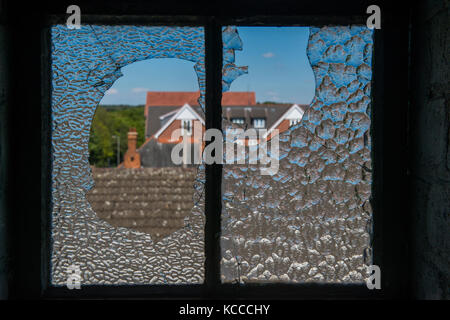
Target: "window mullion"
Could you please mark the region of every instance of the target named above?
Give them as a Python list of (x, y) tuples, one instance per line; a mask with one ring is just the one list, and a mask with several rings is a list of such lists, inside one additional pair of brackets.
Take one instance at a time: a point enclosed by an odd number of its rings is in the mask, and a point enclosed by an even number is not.
[[(221, 164), (206, 165), (205, 202), (205, 214), (206, 218), (205, 229), (205, 279), (208, 295), (215, 294), (217, 287), (220, 283), (220, 239), (222, 199), (221, 192), (222, 168)], [(222, 108), (221, 104), (222, 90), (222, 34), (221, 27), (214, 17), (210, 17), (205, 28), (205, 49), (206, 81), (206, 93), (205, 97), (206, 105), (206, 129), (217, 129), (222, 130)]]

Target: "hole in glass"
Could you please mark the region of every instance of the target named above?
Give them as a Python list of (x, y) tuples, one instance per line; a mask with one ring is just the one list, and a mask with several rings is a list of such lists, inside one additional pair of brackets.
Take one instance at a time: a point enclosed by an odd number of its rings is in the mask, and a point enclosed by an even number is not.
[[(184, 220), (194, 205), (194, 187), (197, 170), (192, 164), (180, 170), (181, 165), (174, 164), (171, 160), (171, 153), (175, 143), (170, 140), (174, 131), (181, 128), (183, 135), (192, 135), (192, 124), (204, 119), (199, 115), (203, 112), (197, 101), (199, 97), (197, 79), (192, 62), (175, 59), (155, 59), (138, 62), (127, 66), (122, 69), (124, 75), (108, 90), (99, 105), (93, 121), (89, 146), (90, 158), (95, 186), (88, 194), (88, 199), (93, 209), (99, 217), (113, 226), (127, 228), (148, 233), (155, 243), (184, 227)], [(184, 119), (191, 114), (179, 112), (186, 104), (188, 109), (194, 109), (196, 114), (200, 119)], [(194, 142), (190, 152), (200, 152), (200, 148)]]

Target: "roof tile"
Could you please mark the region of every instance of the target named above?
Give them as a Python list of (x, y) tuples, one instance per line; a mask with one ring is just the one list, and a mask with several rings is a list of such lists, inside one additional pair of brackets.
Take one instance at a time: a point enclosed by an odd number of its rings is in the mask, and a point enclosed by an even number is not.
[(173, 168), (152, 168), (130, 169), (104, 168), (92, 168), (95, 186), (88, 194), (87, 198), (98, 217), (117, 227), (124, 227), (129, 228), (150, 234), (156, 242), (178, 230), (184, 226), (184, 219), (193, 207), (193, 199), (196, 171), (192, 169), (171, 167)]
[[(198, 100), (200, 95), (200, 91), (192, 92), (186, 92), (166, 91), (160, 92), (154, 91), (150, 91), (152, 92), (147, 92), (146, 107), (157, 106), (178, 106), (180, 107), (186, 103), (187, 103), (191, 106), (199, 106)], [(222, 105), (227, 106), (252, 105), (256, 104), (255, 92), (225, 92), (222, 96)]]

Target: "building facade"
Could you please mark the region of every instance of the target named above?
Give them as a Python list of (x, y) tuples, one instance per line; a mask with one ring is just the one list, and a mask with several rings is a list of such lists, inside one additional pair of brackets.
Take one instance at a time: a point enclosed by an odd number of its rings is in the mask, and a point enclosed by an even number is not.
[[(138, 149), (134, 149), (135, 143), (128, 141), (132, 148), (127, 154), (139, 154), (140, 167), (167, 167), (178, 166), (172, 160), (171, 156), (174, 145), (184, 141), (188, 144), (189, 155), (190, 159), (201, 156), (204, 145), (202, 138), (205, 131), (204, 113), (198, 101), (201, 93), (197, 92), (148, 92), (146, 102), (144, 114), (145, 118), (145, 142)], [(263, 139), (270, 140), (277, 131), (282, 132), (299, 123), (306, 109), (306, 105), (290, 104), (285, 103), (281, 104), (256, 103), (255, 92), (225, 92), (222, 97), (223, 119), (223, 127), (225, 131), (231, 127), (246, 129), (263, 129), (268, 130)], [(126, 154), (124, 167), (133, 168), (139, 167), (136, 162), (132, 163)], [(135, 133), (130, 132), (129, 139), (135, 138)], [(188, 155), (184, 153), (183, 157)]]

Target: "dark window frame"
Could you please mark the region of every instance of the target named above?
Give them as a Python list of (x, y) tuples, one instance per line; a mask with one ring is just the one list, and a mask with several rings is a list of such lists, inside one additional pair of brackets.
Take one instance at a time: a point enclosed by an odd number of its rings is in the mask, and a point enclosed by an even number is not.
[[(51, 197), (51, 175), (50, 44), (49, 26), (55, 22), (64, 23), (67, 15), (48, 16), (56, 12), (44, 11), (44, 17), (38, 15), (27, 21), (28, 25), (15, 31), (15, 35), (27, 35), (27, 27), (39, 25), (41, 29), (30, 32), (36, 37), (29, 42), (30, 52), (19, 53), (20, 40), (11, 40), (12, 52), (19, 55), (13, 59), (13, 66), (19, 66), (23, 57), (41, 58), (41, 66), (30, 67), (31, 79), (42, 83), (31, 86), (29, 99), (40, 101), (41, 110), (31, 112), (30, 117), (37, 114), (41, 116), (41, 123), (32, 127), (33, 132), (39, 132), (41, 151), (40, 173), (32, 172), (36, 165), (21, 169), (20, 178), (30, 174), (28, 180), (41, 189), (40, 198), (29, 196), (33, 203), (17, 203), (12, 206), (17, 209), (18, 215), (14, 220), (16, 258), (13, 263), (15, 267), (12, 295), (18, 297), (63, 298), (135, 297), (152, 298), (271, 298), (281, 299), (312, 298), (389, 298), (406, 296), (408, 273), (408, 249), (405, 243), (408, 223), (404, 225), (406, 214), (400, 211), (406, 198), (406, 190), (401, 191), (396, 199), (394, 192), (406, 184), (406, 172), (402, 172), (406, 152), (397, 146), (406, 140), (406, 109), (408, 92), (407, 77), (408, 33), (407, 14), (400, 8), (386, 5), (383, 11), (383, 29), (375, 31), (372, 98), (373, 184), (372, 200), (374, 224), (373, 239), (374, 263), (382, 268), (382, 290), (368, 290), (364, 285), (322, 284), (220, 284), (220, 255), (221, 165), (208, 165), (206, 170), (205, 283), (201, 285), (164, 285), (82, 286), (82, 290), (69, 290), (64, 287), (52, 287), (49, 282)], [(265, 26), (319, 26), (327, 24), (345, 25), (355, 23), (365, 23), (365, 8), (369, 5), (352, 2), (341, 7), (331, 4), (328, 9), (319, 9), (321, 4), (314, 5), (310, 1), (306, 6), (298, 7), (292, 12), (304, 12), (304, 16), (288, 16), (286, 12), (277, 17), (259, 13), (255, 14), (245, 5), (240, 14), (225, 16), (196, 16), (188, 9), (180, 9), (185, 15), (148, 17), (143, 15), (115, 16), (109, 11), (106, 16), (84, 15), (81, 23), (205, 26), (205, 35), (207, 87), (206, 92), (206, 128), (221, 128), (222, 119), (221, 100), (221, 76), (222, 64), (221, 27), (226, 25)], [(13, 105), (20, 108), (20, 78), (13, 76)], [(36, 205), (40, 206), (42, 214), (33, 216), (26, 212), (30, 207), (36, 209)], [(13, 123), (19, 123), (20, 114), (12, 113)], [(17, 191), (21, 190), (21, 183), (17, 182), (12, 188)], [(23, 162), (11, 165), (13, 170), (18, 170)], [(35, 241), (31, 245), (24, 240)]]

